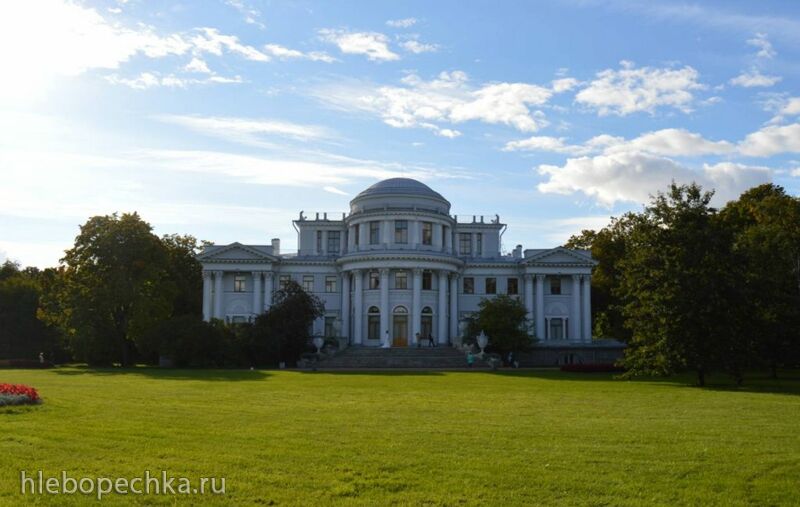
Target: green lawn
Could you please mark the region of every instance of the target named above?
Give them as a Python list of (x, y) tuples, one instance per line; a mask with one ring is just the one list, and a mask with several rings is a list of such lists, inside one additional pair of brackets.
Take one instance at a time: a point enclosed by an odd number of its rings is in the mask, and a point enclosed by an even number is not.
[(0, 382), (25, 383), (38, 388), (45, 401), (41, 406), (0, 409), (0, 503), (89, 503), (87, 496), (20, 497), (19, 470), (55, 475), (65, 470), (72, 476), (136, 477), (147, 469), (195, 478), (205, 476), (227, 477), (225, 497), (107, 497), (108, 502), (172, 503), (178, 501), (248, 504), (326, 504), (523, 505), (543, 504), (620, 505), (796, 505), (800, 503), (800, 377), (776, 382), (755, 378), (741, 391), (719, 385), (703, 389), (687, 386), (688, 379), (623, 382), (601, 374), (566, 374), (554, 371), (434, 373), (309, 373), (274, 371), (95, 370), (69, 368), (46, 371), (0, 370)]

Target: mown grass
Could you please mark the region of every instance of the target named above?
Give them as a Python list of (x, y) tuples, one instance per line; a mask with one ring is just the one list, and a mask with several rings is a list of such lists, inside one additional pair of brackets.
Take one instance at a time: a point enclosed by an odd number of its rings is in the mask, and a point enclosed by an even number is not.
[(72, 476), (135, 477), (147, 469), (191, 477), (226, 477), (227, 494), (223, 497), (108, 497), (103, 503), (203, 503), (303, 505), (351, 504), (356, 505), (414, 504), (431, 505), (788, 505), (800, 503), (800, 377), (779, 380), (753, 379), (740, 391), (724, 384), (702, 389), (689, 386), (690, 378), (623, 382), (603, 374), (567, 374), (555, 371), (419, 373), (309, 373), (278, 371), (97, 370), (70, 368), (46, 371), (0, 370), (0, 382), (25, 383), (37, 387), (44, 399), (42, 406), (0, 409), (0, 504), (40, 503), (64, 505), (88, 503), (93, 499), (79, 495), (67, 497), (20, 496), (19, 471), (55, 475), (64, 469)]

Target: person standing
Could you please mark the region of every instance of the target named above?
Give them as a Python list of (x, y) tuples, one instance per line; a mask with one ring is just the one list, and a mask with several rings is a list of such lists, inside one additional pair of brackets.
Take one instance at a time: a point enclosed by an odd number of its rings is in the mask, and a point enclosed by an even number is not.
[(434, 340), (431, 333), (429, 331), (427, 338), (429, 347), (434, 347), (435, 345)]
[(468, 367), (471, 368), (473, 367), (474, 360), (474, 356), (472, 352), (473, 351), (469, 351), (466, 358)]

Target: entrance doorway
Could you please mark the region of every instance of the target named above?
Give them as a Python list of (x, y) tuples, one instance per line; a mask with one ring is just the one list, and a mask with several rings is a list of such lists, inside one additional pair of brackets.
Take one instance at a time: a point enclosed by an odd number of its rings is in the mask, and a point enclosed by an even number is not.
[(394, 309), (393, 316), (393, 326), (392, 345), (395, 347), (408, 347), (408, 312), (406, 308), (402, 306), (399, 306)]

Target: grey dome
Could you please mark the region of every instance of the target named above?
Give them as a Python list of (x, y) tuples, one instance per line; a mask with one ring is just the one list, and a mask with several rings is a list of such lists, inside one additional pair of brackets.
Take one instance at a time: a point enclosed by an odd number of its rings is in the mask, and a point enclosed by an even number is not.
[(448, 201), (440, 194), (421, 182), (410, 178), (400, 178), (392, 178), (380, 181), (374, 184), (358, 194), (353, 200), (358, 200), (365, 197), (374, 197), (388, 195), (404, 195), (425, 197), (432, 198), (446, 202)]

